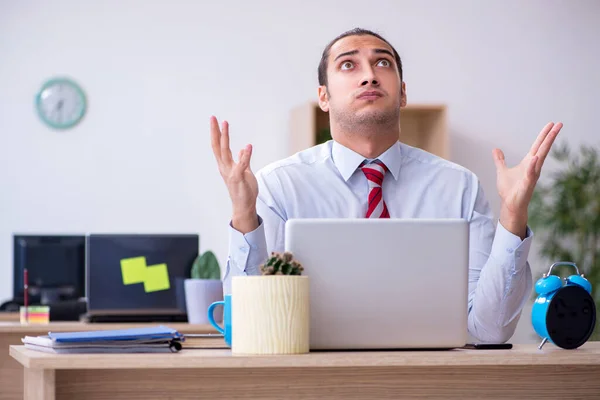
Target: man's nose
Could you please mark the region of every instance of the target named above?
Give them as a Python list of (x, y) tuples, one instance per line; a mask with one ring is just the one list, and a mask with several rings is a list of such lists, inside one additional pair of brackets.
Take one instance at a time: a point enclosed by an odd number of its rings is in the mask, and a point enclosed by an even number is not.
[(376, 86), (380, 85), (374, 73), (373, 69), (369, 67), (365, 69), (365, 73), (361, 80), (361, 86), (365, 86), (370, 85)]
[(373, 79), (367, 80), (365, 80), (361, 82), (361, 86), (365, 86), (370, 84), (374, 86), (378, 86), (379, 85), (378, 81), (374, 78)]

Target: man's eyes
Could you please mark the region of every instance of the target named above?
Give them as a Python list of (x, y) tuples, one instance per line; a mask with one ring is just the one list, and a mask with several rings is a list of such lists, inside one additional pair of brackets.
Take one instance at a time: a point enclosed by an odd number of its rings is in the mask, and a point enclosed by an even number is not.
[[(354, 63), (350, 61), (344, 61), (340, 66), (341, 71), (342, 70), (346, 70), (351, 69), (354, 67)], [(387, 59), (381, 59), (377, 61), (377, 66), (390, 67), (392, 66), (392, 63)]]
[(344, 70), (349, 69), (353, 67), (353, 63), (349, 61), (346, 61), (341, 64), (341, 69)]

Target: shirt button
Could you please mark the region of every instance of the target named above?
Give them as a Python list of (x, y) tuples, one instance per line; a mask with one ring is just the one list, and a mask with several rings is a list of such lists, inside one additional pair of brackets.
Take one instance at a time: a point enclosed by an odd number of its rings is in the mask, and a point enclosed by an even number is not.
[(245, 253), (249, 251), (248, 250), (246, 247), (239, 247), (239, 249), (240, 251)]

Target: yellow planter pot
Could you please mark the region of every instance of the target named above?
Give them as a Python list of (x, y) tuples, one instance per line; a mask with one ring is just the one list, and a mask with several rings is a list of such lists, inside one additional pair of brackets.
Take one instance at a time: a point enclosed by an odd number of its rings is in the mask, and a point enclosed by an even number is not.
[(232, 328), (232, 354), (297, 354), (309, 352), (309, 316), (310, 312), (309, 293), (309, 280), (307, 276), (269, 275), (265, 276), (237, 276), (232, 278), (231, 314)]

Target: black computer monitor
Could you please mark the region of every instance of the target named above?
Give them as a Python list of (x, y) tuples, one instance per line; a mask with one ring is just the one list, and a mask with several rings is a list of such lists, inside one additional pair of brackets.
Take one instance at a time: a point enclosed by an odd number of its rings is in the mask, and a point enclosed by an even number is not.
[(146, 234), (89, 234), (87, 246), (87, 284), (88, 316), (91, 321), (133, 321), (132, 316), (138, 321), (157, 321), (162, 319), (175, 321), (187, 319), (183, 281), (190, 276), (190, 270), (199, 252), (199, 234)]
[(85, 296), (85, 235), (24, 235), (14, 234), (13, 239), (14, 246), (13, 261), (13, 296), (15, 301), (22, 302), (24, 295), (24, 269), (28, 269), (29, 304), (49, 304), (67, 301), (76, 300)]

